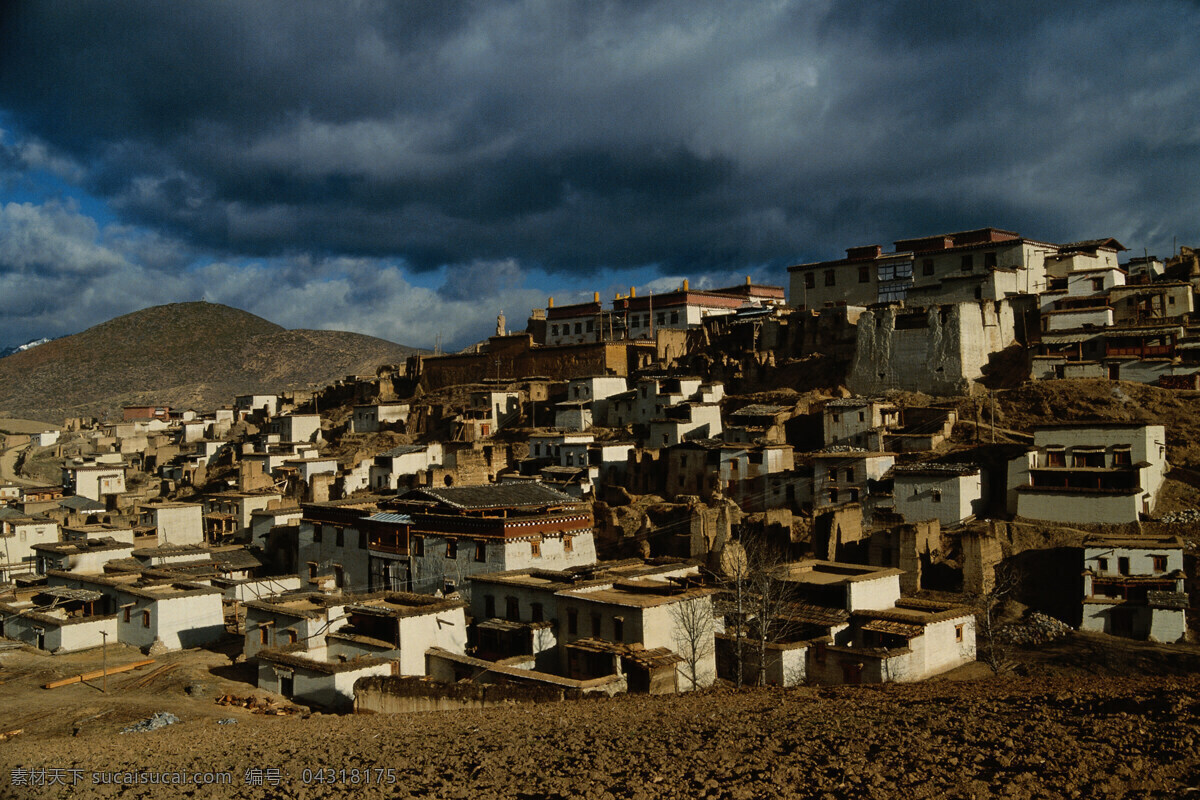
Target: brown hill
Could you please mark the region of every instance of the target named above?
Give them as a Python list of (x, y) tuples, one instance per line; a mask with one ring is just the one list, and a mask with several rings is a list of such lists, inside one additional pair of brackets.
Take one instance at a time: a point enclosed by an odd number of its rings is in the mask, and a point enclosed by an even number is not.
[(357, 373), (372, 374), (379, 364), (400, 362), (417, 350), (373, 337), (341, 331), (289, 330), (249, 313), (218, 304), (195, 302), (153, 307), (119, 317), (89, 329), (0, 359), (0, 413), (60, 423), (65, 417), (110, 415), (129, 404), (158, 404), (206, 409), (230, 403), (235, 394), (303, 389)]

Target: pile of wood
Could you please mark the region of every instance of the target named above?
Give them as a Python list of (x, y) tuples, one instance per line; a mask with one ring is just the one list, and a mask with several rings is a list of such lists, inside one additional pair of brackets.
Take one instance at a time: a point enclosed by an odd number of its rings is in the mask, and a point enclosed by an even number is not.
[(182, 664), (178, 662), (170, 664), (164, 665), (139, 678), (129, 682), (121, 687), (123, 690), (129, 688), (143, 688), (156, 678), (171, 672), (179, 668)]
[(224, 706), (234, 706), (244, 708), (256, 714), (277, 715), (290, 715), (300, 713), (305, 710), (294, 706), (285, 704), (263, 697), (251, 695), (243, 697), (227, 694), (216, 698), (216, 704)]

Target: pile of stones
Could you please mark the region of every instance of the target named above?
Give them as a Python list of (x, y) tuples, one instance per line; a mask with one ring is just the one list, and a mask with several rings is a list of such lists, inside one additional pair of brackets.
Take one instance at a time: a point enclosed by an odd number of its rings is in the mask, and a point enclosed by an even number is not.
[(997, 640), (1007, 644), (1030, 645), (1049, 643), (1065, 636), (1073, 631), (1071, 626), (1057, 619), (1036, 611), (1030, 613), (1019, 622), (1007, 625), (996, 632)]

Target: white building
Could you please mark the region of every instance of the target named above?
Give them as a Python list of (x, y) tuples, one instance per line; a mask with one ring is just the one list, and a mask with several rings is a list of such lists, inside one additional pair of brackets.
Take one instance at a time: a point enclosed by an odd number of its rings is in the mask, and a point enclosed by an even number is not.
[(207, 541), (216, 542), (223, 538), (243, 538), (248, 535), (253, 513), (279, 504), (282, 500), (282, 494), (273, 490), (259, 490), (261, 491), (241, 492), (233, 491), (212, 493), (203, 498), (205, 533)]
[(1021, 517), (1069, 523), (1116, 523), (1137, 522), (1141, 516), (1153, 513), (1167, 467), (1164, 426), (1132, 423), (1098, 422), (1042, 426), (1034, 430), (1035, 462), (1028, 470), (1026, 482), (1018, 488), (1017, 513)]
[[(640, 664), (646, 673), (645, 686), (647, 691), (654, 691), (659, 681), (655, 668), (668, 667), (674, 692), (708, 687), (716, 678), (715, 648), (710, 640), (716, 629), (713, 613), (712, 597), (716, 590), (649, 578), (638, 578), (619, 582), (608, 588), (585, 588), (564, 590), (558, 594), (559, 620), (565, 620), (559, 644), (568, 677), (585, 679), (601, 677), (612, 671), (603, 665), (617, 663), (624, 672), (632, 672)], [(636, 691), (637, 683), (631, 676), (630, 688)]]
[(330, 457), (310, 457), (308, 458), (288, 459), (283, 462), (283, 467), (295, 469), (298, 477), (304, 484), (310, 484), (314, 476), (326, 474), (331, 475), (336, 475), (338, 468), (337, 459)]
[(813, 683), (849, 684), (921, 681), (972, 662), (976, 656), (976, 622), (973, 609), (940, 602), (908, 598), (899, 600), (891, 609), (854, 613), (851, 618), (850, 642), (845, 645), (818, 645), (810, 648), (806, 679)]
[(103, 594), (93, 590), (43, 586), (32, 589), (15, 589), (12, 598), (0, 603), (0, 637), (21, 641), (35, 648), (53, 653), (66, 653), (102, 646), (107, 636), (110, 641), (117, 641), (117, 615), (107, 608)]
[(865, 398), (830, 399), (824, 406), (822, 417), (825, 447), (850, 446), (866, 450), (883, 450), (883, 434), (888, 430), (898, 427), (900, 423), (900, 412), (893, 404)]
[(1084, 581), (1081, 629), (1112, 634), (1116, 636), (1164, 642), (1182, 641), (1187, 635), (1186, 609), (1190, 606), (1185, 584), (1183, 541), (1173, 536), (1120, 537), (1096, 535), (1084, 541)]
[(973, 519), (983, 503), (983, 489), (981, 473), (978, 467), (973, 465), (948, 463), (926, 463), (907, 466), (898, 466), (893, 469), (893, 493), (896, 512), (902, 515), (907, 522), (915, 522), (938, 518), (943, 527), (953, 527)]
[(117, 614), (117, 639), (121, 642), (151, 652), (185, 649), (211, 643), (225, 635), (221, 589), (190, 581), (163, 582), (159, 580), (148, 581), (135, 574), (109, 576), (87, 575), (51, 571), (47, 573), (49, 585), (91, 590), (101, 593), (110, 601)]
[(387, 503), (387, 510), (370, 518), (367, 523), (380, 529), (367, 537), (371, 551), (371, 589), (412, 590), (423, 593), (462, 591), (468, 576), (524, 568), (562, 569), (593, 564), (596, 558), (591, 509), (578, 499), (536, 482), (527, 482), (417, 489)]
[(31, 435), (31, 442), (38, 447), (48, 447), (52, 446), (58, 442), (60, 437), (60, 432), (56, 430), (51, 430)]
[(351, 432), (359, 434), (378, 432), (383, 426), (406, 423), (410, 412), (410, 404), (397, 402), (360, 405), (354, 406), (351, 422)]
[[(339, 600), (319, 595), (303, 595), (305, 607), (315, 606), (316, 618), (310, 616), (287, 628), (282, 644), (271, 647), (255, 647), (254, 654), (259, 662), (259, 687), (305, 703), (341, 710), (352, 708), (354, 680), (368, 675), (425, 675), (426, 651), (434, 647), (459, 655), (465, 654), (467, 635), (463, 601), (408, 594), (387, 593)], [(296, 600), (283, 597), (267, 603), (255, 603), (256, 620), (268, 614), (264, 606), (296, 606)], [(324, 624), (317, 627), (317, 633), (309, 634), (319, 616), (321, 605), (337, 603), (328, 607)], [(264, 618), (260, 633), (272, 624)], [(248, 630), (248, 653), (252, 638)]]
[(335, 647), (305, 651), (294, 647), (280, 650), (274, 649), (259, 651), (257, 688), (309, 705), (314, 705), (334, 711), (345, 712), (353, 709), (354, 685), (359, 678), (392, 674), (393, 664), (386, 659), (373, 656), (347, 657)]
[(115, 463), (108, 463), (104, 461), (86, 462), (77, 462), (63, 467), (63, 487), (76, 495), (105, 503), (106, 498), (124, 493), (126, 489), (126, 467), (117, 454)]
[(326, 635), (334, 628), (345, 624), (344, 606), (346, 599), (339, 595), (330, 595), (317, 592), (300, 592), (265, 598), (246, 603), (245, 633), (243, 653), (247, 659), (255, 657), (260, 650), (299, 644), (305, 650), (321, 649), (326, 645)]
[(90, 538), (71, 541), (50, 542), (33, 545), (39, 574), (47, 574), (52, 571), (68, 572), (78, 574), (95, 574), (102, 573), (107, 562), (127, 559), (131, 556), (135, 546), (132, 542), (120, 541), (110, 538)]
[[(802, 678), (808, 682), (842, 684), (920, 681), (976, 660), (974, 609), (948, 603), (901, 597), (899, 580), (902, 570), (808, 559), (776, 568), (772, 576), (791, 585), (790, 592), (798, 599), (797, 610), (813, 628), (825, 627), (828, 633), (808, 640)], [(846, 613), (845, 618), (828, 613), (823, 620), (819, 609)], [(790, 650), (797, 650), (798, 641)]]
[(272, 418), (268, 428), (270, 433), (278, 435), (283, 442), (309, 442), (320, 439), (320, 416), (316, 414), (299, 414), (297, 415), (285, 415)]
[(821, 452), (812, 454), (813, 464), (813, 495), (815, 508), (849, 502), (866, 502), (869, 496), (879, 492), (874, 491), (874, 484), (882, 479), (895, 462), (895, 455), (890, 453), (859, 451), (838, 451), (834, 452)]
[(280, 398), (275, 395), (241, 395), (235, 397), (234, 410), (237, 420), (242, 420), (248, 417), (255, 416), (264, 420), (277, 415), (280, 402)]
[(648, 442), (653, 446), (667, 447), (690, 440), (719, 438), (722, 432), (722, 424), (720, 406), (716, 403), (681, 402), (665, 408), (661, 417), (651, 420), (649, 424)]
[(13, 580), (14, 576), (31, 574), (37, 571), (37, 556), (34, 546), (58, 542), (60, 534), (58, 523), (46, 517), (27, 515), (12, 508), (0, 507), (0, 582), (6, 583)]
[(200, 544), (204, 542), (203, 518), (203, 505), (195, 503), (170, 502), (145, 505), (141, 509), (141, 524), (145, 527), (153, 528), (160, 546), (171, 545)]
[(401, 476), (415, 475), (434, 466), (442, 464), (444, 457), (442, 445), (438, 442), (425, 445), (401, 445), (375, 456), (370, 469), (370, 487), (374, 492), (395, 491), (399, 488)]

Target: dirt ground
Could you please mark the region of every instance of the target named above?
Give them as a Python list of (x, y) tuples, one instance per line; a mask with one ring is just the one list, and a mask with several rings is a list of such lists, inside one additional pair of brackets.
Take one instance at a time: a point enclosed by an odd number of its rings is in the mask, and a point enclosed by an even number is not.
[[(995, 677), (979, 663), (923, 685), (734, 691), (722, 688), (682, 697), (633, 696), (559, 704), (399, 716), (262, 716), (214, 702), (222, 694), (254, 695), (252, 668), (230, 664), (229, 653), (199, 650), (162, 656), (156, 665), (110, 678), (107, 695), (86, 684), (45, 691), (40, 683), (100, 665), (99, 652), (54, 657), (25, 650), (0, 651), (0, 731), (24, 730), (0, 743), (0, 797), (479, 798), (905, 798), (1182, 797), (1200, 790), (1200, 648), (1140, 644), (1078, 633), (1064, 641), (1014, 652), (1020, 674)], [(95, 784), (101, 773), (150, 771), (228, 772), (228, 784), (183, 786)], [(158, 711), (170, 711), (182, 722), (153, 732), (121, 735), (119, 730)], [(55, 777), (74, 785), (18, 786), (28, 775)], [(110, 647), (109, 664), (140, 659), (136, 650)], [(139, 687), (151, 670), (172, 662), (180, 666)]]

